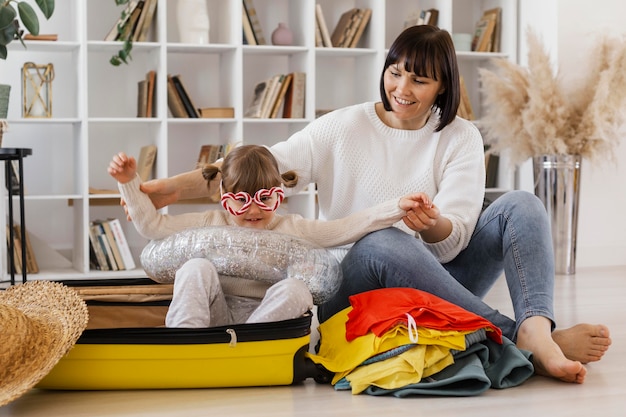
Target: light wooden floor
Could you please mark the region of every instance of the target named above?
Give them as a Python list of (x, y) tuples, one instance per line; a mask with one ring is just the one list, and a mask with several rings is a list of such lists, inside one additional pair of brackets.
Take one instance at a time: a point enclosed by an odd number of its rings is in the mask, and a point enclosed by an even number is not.
[[(568, 384), (536, 376), (519, 387), (501, 391), (490, 390), (480, 396), (463, 398), (417, 397), (402, 399), (362, 395), (354, 396), (347, 392), (335, 392), (331, 386), (317, 384), (310, 380), (296, 386), (283, 387), (148, 391), (61, 392), (33, 390), (11, 403), (0, 408), (0, 417), (11, 416), (73, 417), (78, 416), (232, 416), (334, 416), (357, 415), (362, 417), (399, 415), (444, 417), (501, 416), (623, 416), (626, 411), (626, 323), (626, 266), (599, 268), (579, 268), (575, 276), (556, 276), (556, 312), (560, 328), (580, 322), (605, 323), (611, 328), (613, 345), (602, 361), (588, 365), (587, 381), (581, 385)], [(488, 296), (489, 303), (506, 313), (511, 311), (507, 298), (504, 283), (500, 283)]]

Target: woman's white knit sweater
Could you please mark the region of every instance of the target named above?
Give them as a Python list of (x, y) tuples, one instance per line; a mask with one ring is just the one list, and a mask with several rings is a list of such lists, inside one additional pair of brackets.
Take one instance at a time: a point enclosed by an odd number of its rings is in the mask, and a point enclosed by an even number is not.
[[(458, 117), (440, 132), (435, 132), (439, 119), (438, 113), (433, 112), (426, 125), (418, 130), (393, 129), (385, 125), (376, 114), (375, 103), (369, 102), (336, 110), (317, 119), (285, 141), (271, 147), (272, 152), (279, 162), (281, 171), (294, 170), (299, 174), (299, 186), (317, 182), (320, 219), (338, 219), (393, 198), (416, 192), (425, 192), (438, 207), (442, 215), (451, 220), (454, 230), (444, 241), (426, 245), (441, 262), (448, 262), (467, 246), (481, 210), (483, 201), (485, 170), (483, 141), (478, 129), (470, 122)], [(409, 233), (414, 233), (401, 222), (397, 226)]]

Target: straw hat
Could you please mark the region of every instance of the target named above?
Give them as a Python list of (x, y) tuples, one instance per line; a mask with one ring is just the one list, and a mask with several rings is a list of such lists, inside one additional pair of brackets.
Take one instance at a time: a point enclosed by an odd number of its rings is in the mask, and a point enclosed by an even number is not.
[(7, 404), (26, 392), (41, 380), (73, 346), (87, 325), (88, 315), (86, 304), (74, 290), (62, 284), (48, 281), (32, 281), (12, 287), (0, 292), (0, 337), (2, 341), (0, 349), (0, 406)]

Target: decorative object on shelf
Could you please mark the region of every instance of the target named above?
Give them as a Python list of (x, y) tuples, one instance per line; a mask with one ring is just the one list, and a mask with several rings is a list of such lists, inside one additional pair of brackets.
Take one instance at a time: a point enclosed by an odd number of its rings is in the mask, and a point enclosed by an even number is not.
[(280, 22), (275, 30), (271, 33), (271, 40), (273, 45), (288, 46), (293, 45), (293, 32), (289, 29), (285, 23)]
[[(553, 69), (550, 57), (537, 34), (529, 29), (527, 33), (528, 45), (528, 69), (503, 59), (493, 60), (494, 70), (480, 68), (479, 73), (485, 110), (479, 124), (487, 142), (497, 151), (510, 149), (511, 162), (518, 165), (530, 158), (535, 159), (535, 192), (544, 202), (551, 221), (557, 273), (569, 274), (574, 272), (576, 234), (578, 187), (581, 159), (586, 158), (592, 162), (613, 160), (615, 148), (619, 145), (626, 122), (626, 95), (614, 93), (626, 89), (626, 41), (603, 34), (592, 50), (592, 56), (585, 60), (587, 73), (580, 78), (583, 82), (565, 82)], [(550, 185), (550, 195), (541, 196), (547, 192), (541, 181), (557, 181)], [(567, 225), (562, 219), (557, 222), (555, 216), (565, 216), (565, 212), (571, 212)], [(561, 198), (563, 206), (556, 207), (549, 202)], [(569, 236), (566, 243), (561, 239), (564, 235)]]
[(201, 44), (209, 44), (209, 35), (210, 23), (206, 0), (178, 0), (177, 7), (177, 18), (179, 37), (180, 43)]
[(11, 85), (4, 84), (0, 84), (0, 119), (6, 119), (8, 115), (8, 109)]
[(39, 65), (27, 61), (23, 66), (22, 76), (23, 86), (23, 118), (48, 118), (52, 117), (52, 81), (54, 78), (54, 69), (53, 64)]
[[(24, 31), (20, 26), (20, 20), (26, 29), (33, 35), (39, 35), (39, 20), (35, 11), (28, 1), (24, 0), (14, 0), (10, 1), (0, 1), (0, 59), (7, 59), (7, 45), (18, 38), (24, 47), (23, 36)], [(55, 0), (36, 0), (36, 4), (43, 14), (46, 19), (50, 18), (54, 12)], [(19, 21), (17, 17), (19, 11)], [(13, 2), (16, 6), (12, 5)]]

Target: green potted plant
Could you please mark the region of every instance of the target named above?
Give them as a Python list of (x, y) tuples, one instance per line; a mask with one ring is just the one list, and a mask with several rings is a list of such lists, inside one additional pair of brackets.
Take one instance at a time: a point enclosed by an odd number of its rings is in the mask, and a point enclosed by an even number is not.
[[(15, 40), (19, 40), (25, 46), (22, 37), (24, 30), (20, 27), (20, 22), (17, 18), (18, 14), (21, 21), (24, 26), (32, 35), (39, 35), (39, 20), (34, 8), (29, 4), (30, 0), (0, 0), (0, 59), (7, 59), (7, 45)], [(54, 11), (55, 4), (55, 0), (36, 0), (34, 1), (47, 20), (51, 17)]]

